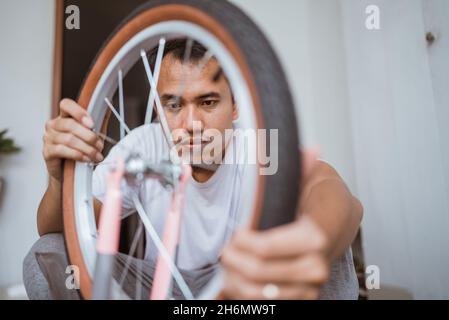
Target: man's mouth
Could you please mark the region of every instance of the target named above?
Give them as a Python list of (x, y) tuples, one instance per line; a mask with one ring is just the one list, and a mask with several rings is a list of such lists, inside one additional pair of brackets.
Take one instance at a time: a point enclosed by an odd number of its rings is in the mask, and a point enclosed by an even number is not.
[(204, 147), (204, 146), (214, 140), (210, 139), (203, 139), (199, 141), (191, 138), (186, 138), (177, 143), (178, 145), (182, 146), (186, 146), (190, 148), (199, 147)]

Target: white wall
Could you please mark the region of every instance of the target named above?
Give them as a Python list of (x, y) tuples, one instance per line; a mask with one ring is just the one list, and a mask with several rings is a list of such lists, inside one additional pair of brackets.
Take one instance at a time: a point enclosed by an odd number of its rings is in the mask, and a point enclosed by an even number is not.
[(41, 154), (42, 139), (44, 124), (50, 115), (54, 16), (54, 2), (49, 0), (12, 0), (0, 2), (0, 38), (1, 42), (0, 59), (0, 129), (9, 128), (9, 133), (23, 149), (19, 154), (0, 158), (0, 175), (6, 179), (6, 188), (0, 208), (0, 287), (22, 282), (22, 261), (27, 251), (37, 238), (36, 219), (37, 206), (45, 188), (47, 179), (45, 167)]
[[(381, 288), (386, 285), (406, 289), (416, 298), (449, 298), (449, 279), (446, 274), (449, 269), (449, 213), (448, 192), (449, 180), (448, 151), (449, 132), (447, 128), (449, 98), (448, 89), (449, 25), (447, 21), (449, 6), (447, 1), (395, 0), (354, 0), (342, 1), (352, 121), (356, 176), (359, 195), (365, 207), (363, 226), (366, 263), (380, 266)], [(381, 15), (381, 30), (372, 31), (365, 29), (365, 7), (371, 4), (378, 4)], [(425, 37), (427, 31), (432, 31), (439, 36), (433, 46), (428, 47)]]

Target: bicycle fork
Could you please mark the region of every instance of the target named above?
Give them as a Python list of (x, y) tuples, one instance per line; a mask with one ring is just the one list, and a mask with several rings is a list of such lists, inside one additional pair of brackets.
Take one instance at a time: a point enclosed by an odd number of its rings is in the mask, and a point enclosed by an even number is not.
[[(182, 216), (186, 184), (191, 174), (191, 167), (187, 165), (183, 165), (184, 170), (179, 183), (173, 191), (170, 207), (165, 224), (163, 236), (163, 244), (172, 260), (174, 260), (177, 254), (182, 222)], [(150, 299), (153, 300), (161, 300), (167, 298), (170, 288), (172, 285), (172, 279), (169, 266), (165, 258), (159, 254), (154, 275), (154, 279)]]
[(124, 164), (123, 160), (118, 160), (115, 170), (110, 173), (107, 180), (107, 189), (105, 201), (102, 207), (99, 225), (97, 243), (97, 253), (94, 274), (94, 281), (93, 286), (92, 299), (97, 300), (105, 300), (111, 298), (111, 282), (114, 265), (115, 256), (118, 251), (121, 220), (121, 212), (122, 196), (120, 188), (120, 183), (124, 173)]

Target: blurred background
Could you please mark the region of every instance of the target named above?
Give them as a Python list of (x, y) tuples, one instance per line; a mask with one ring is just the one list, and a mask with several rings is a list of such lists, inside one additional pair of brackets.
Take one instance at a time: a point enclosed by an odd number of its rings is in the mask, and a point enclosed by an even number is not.
[[(303, 146), (320, 146), (322, 157), (336, 168), (365, 207), (361, 236), (354, 248), (363, 287), (363, 275), (367, 266), (376, 266), (380, 272), (380, 289), (363, 290), (362, 295), (371, 299), (384, 298), (449, 299), (449, 142), (449, 0), (282, 0), (231, 0), (255, 20), (271, 41), (285, 68), (296, 103)], [(41, 153), (44, 124), (54, 113), (54, 101), (60, 96), (75, 98), (90, 62), (106, 37), (116, 24), (142, 1), (93, 1), (27, 0), (0, 0), (0, 130), (9, 129), (3, 138), (12, 138), (21, 151), (6, 155), (11, 146), (7, 141), (0, 154), (0, 298), (24, 297), (22, 282), (22, 260), (31, 246), (38, 238), (36, 223), (37, 207), (46, 187), (47, 175)], [(80, 30), (64, 30), (56, 12), (74, 3), (80, 7)], [(379, 24), (373, 29), (366, 26), (373, 11), (365, 11), (373, 4), (378, 10)], [(56, 39), (63, 39), (55, 52)]]

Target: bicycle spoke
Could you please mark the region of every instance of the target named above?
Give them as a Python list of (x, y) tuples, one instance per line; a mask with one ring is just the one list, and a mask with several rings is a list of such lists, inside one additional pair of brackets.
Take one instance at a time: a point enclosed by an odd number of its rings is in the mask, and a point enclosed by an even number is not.
[(133, 254), (134, 254), (137, 247), (138, 241), (139, 240), (142, 233), (143, 227), (143, 225), (139, 219), (139, 225), (137, 230), (133, 237), (132, 243), (126, 260), (124, 268), (121, 274), (121, 276), (119, 282), (120, 287), (122, 286), (128, 271), (129, 267), (131, 263)]
[(128, 127), (123, 119), (117, 112), (112, 104), (109, 100), (110, 99), (106, 98), (104, 99), (106, 103), (113, 113), (115, 117), (116, 117), (119, 122), (122, 127), (123, 125), (123, 127), (126, 132), (127, 133), (131, 132), (130, 131), (129, 127)]
[(142, 296), (142, 290), (143, 268), (143, 260), (140, 259), (136, 264), (136, 287), (135, 294), (136, 300), (141, 300)]
[(110, 137), (105, 134), (101, 133), (103, 132), (99, 132), (96, 134), (105, 141), (109, 142), (110, 143), (113, 145), (119, 144), (117, 143), (119, 142)]
[[(197, 69), (192, 77), (193, 79), (197, 77), (205, 66), (210, 60), (213, 57), (213, 53), (208, 50), (207, 50), (203, 57), (201, 58)], [(183, 65), (187, 64), (190, 58), (192, 45), (193, 41), (192, 39), (188, 39), (186, 45), (183, 58)], [(182, 97), (186, 89), (187, 85), (187, 76), (185, 75), (183, 80), (178, 87), (177, 94), (178, 97)]]
[[(123, 144), (119, 144), (119, 141), (117, 141), (110, 137), (100, 132), (99, 132), (96, 134), (105, 141), (109, 142), (110, 143), (114, 146), (116, 146), (125, 150), (132, 154), (135, 154), (144, 159), (144, 158), (140, 151), (131, 149), (131, 148)], [(100, 164), (102, 164), (101, 162)]]
[(141, 55), (146, 73), (147, 77), (151, 87), (151, 91), (152, 91), (155, 97), (156, 106), (161, 123), (163, 131), (170, 148), (174, 146), (173, 140), (171, 134), (165, 115), (163, 108), (161, 104), (154, 79), (149, 65), (148, 58), (144, 50), (141, 50)]
[[(188, 38), (186, 42), (185, 48), (184, 51), (182, 64), (185, 66), (189, 61), (191, 56), (192, 46), (193, 48), (193, 39), (189, 38)], [(183, 79), (178, 87), (177, 94), (180, 98), (181, 97), (184, 92), (186, 85), (187, 81), (187, 76), (185, 73), (183, 76)]]
[(133, 199), (136, 209), (145, 227), (158, 250), (161, 255), (166, 262), (174, 279), (178, 285), (182, 293), (186, 299), (191, 300), (194, 298), (192, 293), (189, 288), (175, 264), (163, 244), (161, 240), (153, 226), (149, 218), (146, 214), (140, 201), (134, 193)]
[[(110, 137), (100, 132), (95, 133), (104, 141), (106, 141), (112, 144), (113, 146), (117, 145), (117, 147), (121, 148), (129, 152), (129, 153), (133, 153), (138, 155), (143, 158), (139, 151), (138, 152), (134, 151), (127, 147), (122, 144), (118, 144), (118, 141), (117, 141)], [(115, 161), (102, 161), (104, 162), (96, 163), (92, 162), (88, 162), (85, 164), (91, 167), (97, 167), (101, 165), (110, 165), (116, 163)]]
[[(143, 258), (144, 252), (142, 252), (138, 259), (135, 263), (134, 268), (130, 268), (134, 258), (133, 256), (136, 251), (139, 239), (140, 239), (144, 227), (143, 223), (141, 219), (139, 219), (139, 224), (137, 229), (133, 237), (130, 248), (127, 255), (119, 280), (119, 287), (123, 288), (124, 283), (128, 274), (132, 271), (135, 276), (136, 281), (135, 292), (135, 299), (141, 299), (142, 295), (143, 283), (143, 279), (145, 276), (143, 269)], [(160, 189), (157, 193), (152, 196), (149, 201), (156, 198), (160, 196), (165, 189)], [(108, 163), (113, 163), (112, 161)]]
[(192, 38), (188, 38), (186, 42), (186, 46), (184, 51), (183, 60), (183, 64), (186, 64), (189, 60), (191, 55), (191, 51), (193, 46), (194, 40)]
[[(156, 60), (153, 72), (155, 85), (157, 89), (157, 87), (162, 59), (165, 46), (165, 38), (161, 38), (159, 41), (159, 46), (158, 48)], [(151, 123), (153, 111), (153, 107), (155, 100), (155, 96), (153, 90), (150, 89), (149, 99), (148, 100), (146, 113), (145, 120), (145, 124)]]
[(119, 98), (119, 110), (121, 118), (124, 122), (120, 122), (120, 139), (123, 139), (125, 135), (125, 130), (123, 124), (125, 124), (124, 105), (123, 85), (123, 74), (121, 69), (119, 69), (118, 74), (118, 78)]

